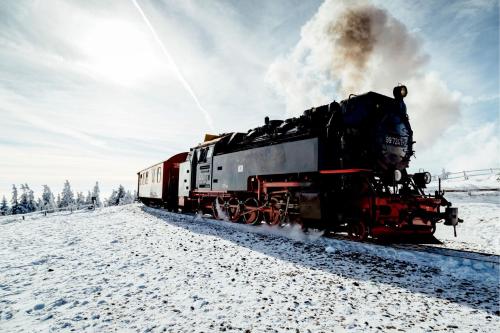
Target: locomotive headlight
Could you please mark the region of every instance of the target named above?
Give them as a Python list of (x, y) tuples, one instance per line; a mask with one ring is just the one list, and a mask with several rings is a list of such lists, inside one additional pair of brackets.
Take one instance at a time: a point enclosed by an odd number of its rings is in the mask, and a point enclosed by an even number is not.
[(429, 172), (425, 172), (424, 175), (424, 180), (426, 184), (429, 184), (431, 182), (432, 178), (431, 174)]
[(416, 173), (413, 175), (413, 179), (418, 187), (424, 188), (426, 187), (425, 185), (430, 183), (432, 179), (432, 177), (430, 173), (428, 172), (422, 172), (420, 173)]
[(395, 182), (399, 182), (402, 178), (402, 174), (400, 170), (395, 170), (394, 173), (394, 178)]
[(395, 87), (394, 86), (393, 92), (394, 98), (397, 100), (401, 100), (405, 97), (407, 96), (408, 92), (407, 87), (403, 85), (399, 85)]
[(403, 85), (401, 86), (400, 87), (400, 93), (403, 98), (407, 96), (408, 90), (407, 92), (407, 87)]

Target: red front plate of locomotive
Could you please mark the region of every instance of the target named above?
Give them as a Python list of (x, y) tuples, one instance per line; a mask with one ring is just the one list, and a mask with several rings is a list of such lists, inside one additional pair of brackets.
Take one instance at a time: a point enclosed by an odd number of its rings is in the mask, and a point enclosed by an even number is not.
[(412, 213), (417, 211), (424, 212), (431, 216), (438, 213), (438, 209), (441, 203), (441, 199), (416, 197), (405, 198), (397, 196), (389, 197), (378, 197), (374, 200), (376, 205), (375, 222), (371, 229), (371, 234), (375, 237), (401, 235), (424, 234), (432, 234), (435, 228), (433, 225), (429, 216), (416, 215), (410, 220)]

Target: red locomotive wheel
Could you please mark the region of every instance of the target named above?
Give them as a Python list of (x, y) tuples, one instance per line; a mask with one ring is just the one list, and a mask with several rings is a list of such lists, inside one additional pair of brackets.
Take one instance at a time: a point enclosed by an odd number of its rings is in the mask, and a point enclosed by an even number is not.
[(227, 212), (229, 220), (233, 222), (238, 222), (238, 221), (241, 216), (241, 211), (240, 204), (239, 200), (235, 197), (231, 197), (228, 201), (226, 206), (227, 208)]
[(246, 224), (257, 224), (260, 222), (260, 218), (259, 203), (256, 198), (247, 198), (244, 203), (244, 207), (243, 218)]
[(350, 223), (348, 229), (349, 238), (352, 240), (359, 241), (363, 241), (367, 239), (368, 235), (368, 229), (364, 221), (362, 219), (361, 221), (355, 222)]
[(281, 205), (278, 198), (272, 197), (269, 202), (269, 206), (268, 211), (265, 217), (266, 217), (266, 222), (270, 225), (276, 225), (280, 223), (281, 219), (281, 213), (282, 215), (281, 209)]

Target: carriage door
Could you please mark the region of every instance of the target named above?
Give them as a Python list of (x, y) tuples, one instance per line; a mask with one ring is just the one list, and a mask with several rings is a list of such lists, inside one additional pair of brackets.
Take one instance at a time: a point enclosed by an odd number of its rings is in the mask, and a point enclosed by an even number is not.
[(212, 164), (212, 157), (213, 153), (214, 145), (203, 147), (197, 149), (198, 158), (197, 169), (196, 168), (197, 173), (196, 188), (201, 191), (207, 191), (211, 190), (211, 180), (212, 172), (211, 168)]

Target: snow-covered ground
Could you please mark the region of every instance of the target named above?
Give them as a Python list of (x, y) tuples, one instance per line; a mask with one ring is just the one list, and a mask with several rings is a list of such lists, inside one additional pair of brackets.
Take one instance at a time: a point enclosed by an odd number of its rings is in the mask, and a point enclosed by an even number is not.
[[(485, 189), (500, 190), (500, 175), (492, 173), (492, 174), (483, 175), (479, 176), (472, 176), (466, 179), (465, 177), (461, 177), (453, 179), (448, 179), (442, 180), (442, 189), (446, 191), (447, 190), (457, 190), (472, 191), (480, 189)], [(433, 189), (437, 189), (438, 185), (438, 181), (433, 181), (429, 187)]]
[[(472, 250), (489, 253), (500, 254), (500, 183), (498, 175), (492, 174), (466, 179), (454, 179), (442, 181), (442, 189), (444, 189), (446, 199), (453, 203), (453, 206), (458, 207), (459, 217), (465, 221), (457, 227), (458, 238), (454, 237), (452, 229), (441, 225), (437, 230), (435, 236), (440, 240), (444, 242), (444, 246), (454, 248)], [(430, 194), (437, 189), (437, 182), (432, 182), (429, 187)], [(460, 190), (466, 192), (446, 192), (447, 190)], [(478, 189), (489, 189), (492, 191), (478, 191)]]
[[(403, 256), (379, 255), (380, 246), (364, 245), (364, 251), (352, 251), (341, 241), (321, 238), (319, 233), (305, 235), (296, 230), (278, 230), (238, 225), (167, 213), (134, 204), (91, 211), (21, 220), (0, 219), (0, 332), (64, 331), (199, 332), (225, 331), (245, 332), (420, 331), (495, 331), (500, 326), (498, 279), (467, 278), (432, 263)], [(473, 205), (467, 214), (479, 221), (485, 209)], [(459, 229), (459, 237), (470, 237), (463, 232)], [(497, 233), (490, 238), (498, 241)], [(485, 244), (498, 244), (485, 240)]]

